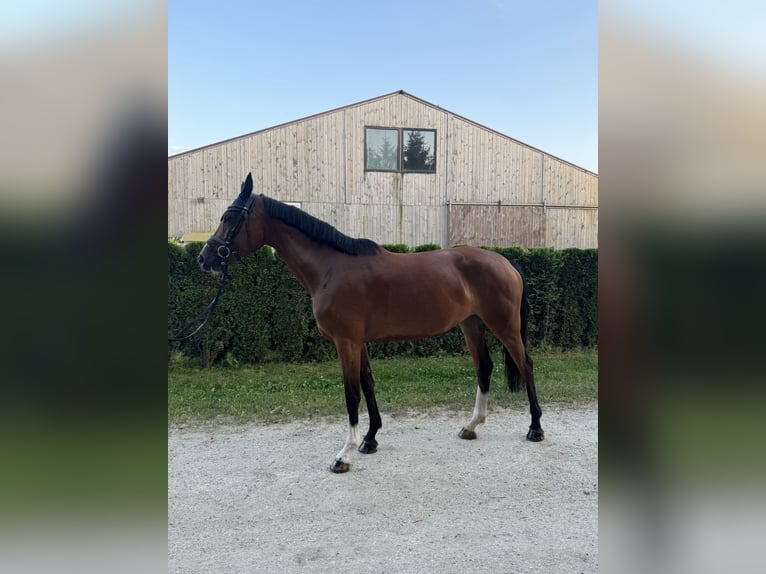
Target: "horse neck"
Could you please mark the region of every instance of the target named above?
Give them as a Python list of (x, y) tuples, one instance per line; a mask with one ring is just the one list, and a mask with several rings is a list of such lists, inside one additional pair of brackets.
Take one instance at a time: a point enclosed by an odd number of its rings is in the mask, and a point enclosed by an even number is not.
[(312, 240), (299, 230), (275, 219), (269, 219), (269, 224), (264, 226), (265, 238), (265, 243), (274, 248), (307, 292), (312, 296), (315, 291), (328, 264), (327, 259), (335, 254), (335, 251)]

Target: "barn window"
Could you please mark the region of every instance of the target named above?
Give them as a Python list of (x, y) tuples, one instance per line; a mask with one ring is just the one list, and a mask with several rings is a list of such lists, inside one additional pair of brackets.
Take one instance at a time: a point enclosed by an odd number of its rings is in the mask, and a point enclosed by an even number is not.
[(435, 130), (366, 127), (365, 132), (365, 171), (395, 171), (431, 173), (435, 172), (435, 152), (436, 134)]
[(431, 172), (435, 171), (435, 131), (431, 130), (418, 130), (404, 129), (402, 133), (403, 146), (402, 161), (403, 171), (410, 171)]
[(395, 129), (371, 128), (366, 128), (366, 170), (398, 171), (399, 165), (399, 130)]

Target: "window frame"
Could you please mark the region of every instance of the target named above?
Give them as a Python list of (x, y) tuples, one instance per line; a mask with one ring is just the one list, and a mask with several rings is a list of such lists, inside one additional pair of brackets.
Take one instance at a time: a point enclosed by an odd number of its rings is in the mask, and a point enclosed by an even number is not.
[[(435, 174), (437, 170), (436, 168), (437, 148), (437, 129), (433, 128), (395, 127), (368, 125), (364, 125), (364, 172), (402, 173), (421, 174)], [(392, 169), (372, 168), (368, 167), (368, 149), (367, 138), (368, 130), (384, 130), (397, 132), (397, 165), (396, 169)], [(404, 131), (413, 132), (429, 132), (433, 133), (433, 147), (432, 151), (434, 168), (430, 170), (406, 169), (404, 166)]]

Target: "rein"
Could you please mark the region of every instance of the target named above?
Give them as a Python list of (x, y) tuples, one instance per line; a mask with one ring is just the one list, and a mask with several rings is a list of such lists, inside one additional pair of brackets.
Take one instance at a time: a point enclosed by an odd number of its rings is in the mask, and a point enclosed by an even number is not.
[[(184, 327), (173, 337), (168, 337), (168, 341), (173, 342), (183, 341), (197, 334), (206, 324), (212, 315), (224, 287), (228, 271), (228, 266), (224, 262), (221, 280), (216, 293), (212, 301), (208, 304), (206, 308)], [(201, 322), (192, 332), (187, 332), (199, 321)]]

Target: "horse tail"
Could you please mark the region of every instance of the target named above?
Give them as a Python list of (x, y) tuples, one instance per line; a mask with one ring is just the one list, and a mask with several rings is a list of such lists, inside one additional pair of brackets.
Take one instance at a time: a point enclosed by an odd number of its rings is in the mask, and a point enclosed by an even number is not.
[[(520, 332), (524, 348), (525, 358), (530, 374), (532, 371), (532, 361), (527, 352), (528, 325), (529, 313), (528, 291), (527, 284), (521, 269), (515, 263), (511, 263), (519, 274), (522, 280), (522, 295), (520, 307)], [(522, 385), (522, 380), (519, 368), (514, 361), (505, 346), (503, 344), (503, 351), (505, 367), (505, 371), (508, 387), (511, 392), (520, 392)]]
[(528, 293), (528, 288), (526, 280), (520, 268), (515, 265), (514, 266), (521, 276), (522, 282), (522, 295), (520, 312), (521, 326), (520, 326), (522, 341), (526, 352), (527, 347), (528, 329), (529, 308)]
[(503, 345), (503, 350), (505, 367), (505, 371), (508, 387), (511, 392), (519, 392), (521, 389), (521, 379), (519, 370), (506, 348)]

